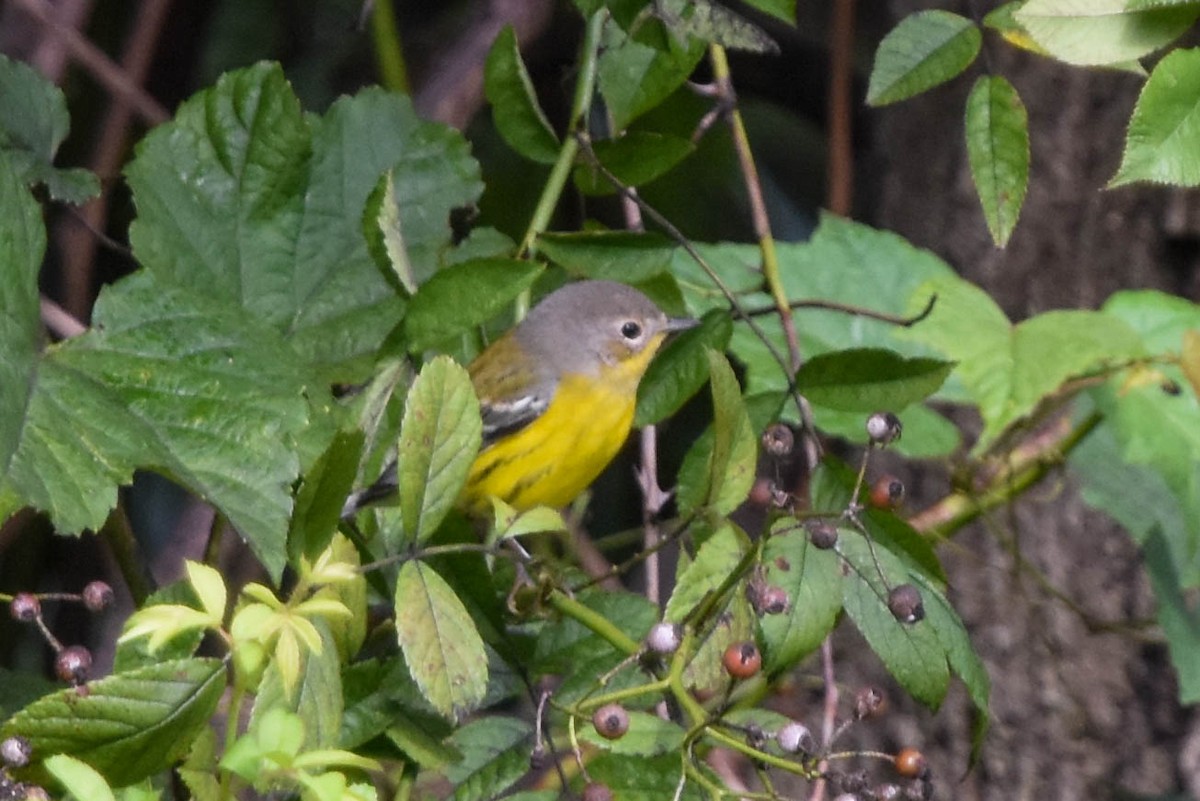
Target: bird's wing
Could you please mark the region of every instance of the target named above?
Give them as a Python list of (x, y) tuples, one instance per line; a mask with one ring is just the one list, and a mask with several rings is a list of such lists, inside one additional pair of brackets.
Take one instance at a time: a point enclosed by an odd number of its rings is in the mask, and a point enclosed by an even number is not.
[(481, 399), (481, 413), (483, 425), (483, 447), (487, 447), (499, 439), (523, 428), (539, 417), (550, 404), (552, 392), (536, 391), (505, 399)]

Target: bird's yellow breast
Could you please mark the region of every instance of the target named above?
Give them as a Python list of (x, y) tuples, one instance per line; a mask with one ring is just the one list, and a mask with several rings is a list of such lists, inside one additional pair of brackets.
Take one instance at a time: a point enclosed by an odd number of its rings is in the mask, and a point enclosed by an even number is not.
[(481, 515), (489, 512), (489, 497), (498, 497), (521, 511), (539, 505), (564, 506), (586, 489), (617, 454), (630, 433), (635, 410), (638, 384), (663, 335), (640, 352), (632, 354), (618, 364), (602, 368), (599, 375), (569, 374), (561, 377), (547, 410), (530, 424), (484, 449), (473, 462), (462, 500), (468, 512)]

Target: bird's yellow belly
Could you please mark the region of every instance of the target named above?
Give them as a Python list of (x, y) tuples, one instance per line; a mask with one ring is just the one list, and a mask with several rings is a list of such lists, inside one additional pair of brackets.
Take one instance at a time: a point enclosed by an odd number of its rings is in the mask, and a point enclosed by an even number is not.
[(473, 463), (462, 500), (467, 510), (475, 514), (485, 514), (490, 510), (488, 497), (496, 497), (522, 510), (540, 505), (561, 506), (570, 502), (591, 484), (618, 452), (629, 434), (635, 410), (636, 393), (611, 388), (597, 389), (595, 379), (568, 375), (561, 380), (551, 404), (543, 414), (523, 429), (501, 439), (480, 453)]

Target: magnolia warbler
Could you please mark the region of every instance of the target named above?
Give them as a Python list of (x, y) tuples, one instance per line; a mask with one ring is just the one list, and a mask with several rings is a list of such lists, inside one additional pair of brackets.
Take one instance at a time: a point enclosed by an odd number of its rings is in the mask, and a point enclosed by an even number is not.
[[(618, 452), (631, 430), (639, 382), (667, 334), (695, 326), (696, 320), (668, 317), (642, 293), (617, 282), (590, 280), (567, 285), (546, 296), (517, 326), (487, 347), (467, 368), (480, 403), (483, 425), (483, 445), (473, 463), (459, 503), (471, 515), (487, 513), (491, 497), (499, 498), (521, 511), (538, 505), (561, 506), (570, 502), (592, 483)], [(375, 484), (350, 496), (343, 510), (343, 517), (396, 491), (397, 469), (394, 460)]]

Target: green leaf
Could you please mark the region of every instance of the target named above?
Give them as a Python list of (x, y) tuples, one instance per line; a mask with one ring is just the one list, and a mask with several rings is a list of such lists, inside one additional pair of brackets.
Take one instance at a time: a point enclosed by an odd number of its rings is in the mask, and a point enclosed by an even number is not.
[(1164, 57), (1156, 66), (1142, 90), (1130, 120), (1122, 164), (1108, 185), (1114, 187), (1138, 181), (1147, 181), (1184, 186), (1200, 185), (1200, 49), (1177, 49)]
[(747, 4), (788, 24), (796, 25), (796, 0), (747, 0)]
[(796, 375), (796, 387), (815, 404), (837, 409), (869, 413), (883, 409), (902, 409), (936, 392), (954, 367), (954, 363), (928, 358), (905, 358), (892, 351), (877, 349), (853, 349), (832, 353), (822, 354), (809, 359)]
[[(615, 139), (594, 141), (593, 150), (597, 160), (625, 186), (632, 187), (648, 184), (669, 171), (696, 150), (695, 145), (687, 139), (667, 134), (644, 131), (630, 131)], [(574, 182), (581, 192), (590, 195), (610, 195), (617, 191), (613, 184), (586, 158), (574, 169)]]
[(707, 351), (714, 408), (714, 438), (709, 470), (710, 483), (703, 504), (719, 515), (729, 514), (744, 501), (753, 483), (757, 454), (757, 436), (751, 425), (736, 377), (724, 355), (712, 350)]
[(48, 758), (43, 762), (46, 769), (68, 793), (72, 797), (81, 801), (116, 801), (112, 790), (102, 775), (85, 763), (66, 755), (59, 754)]
[(304, 725), (304, 745), (307, 750), (337, 746), (342, 726), (343, 697), (338, 648), (325, 622), (318, 618), (311, 621), (321, 636), (322, 647), (317, 651), (302, 649), (300, 669), (296, 686), (288, 690), (277, 662), (271, 661), (256, 692), (250, 726), (255, 727), (266, 714), (282, 709), (297, 715)]
[(482, 426), (478, 402), (467, 371), (447, 357), (440, 356), (425, 365), (409, 390), (397, 453), (399, 496), (403, 532), (389, 538), (389, 551), (394, 552), (404, 545), (423, 542), (431, 536), (458, 498), (481, 442)]
[[(888, 445), (889, 450), (913, 459), (928, 459), (946, 456), (952, 453), (962, 444), (961, 432), (955, 424), (937, 412), (924, 405), (913, 405), (897, 413), (903, 427), (903, 438)], [(840, 411), (814, 405), (813, 411), (814, 421), (822, 432), (864, 445), (869, 441), (865, 427), (865, 418), (862, 413)]]
[(613, 798), (622, 801), (698, 801), (711, 797), (694, 781), (684, 783), (682, 793), (677, 792), (683, 778), (679, 754), (665, 754), (653, 757), (643, 757), (607, 752), (599, 754), (588, 763), (588, 773), (592, 780), (606, 785), (613, 791)]
[[(611, 643), (576, 620), (563, 617), (549, 621), (538, 633), (532, 665), (537, 674), (553, 673), (562, 676), (562, 683), (556, 688), (555, 697), (562, 704), (572, 703), (596, 691), (596, 678), (608, 674), (627, 658), (627, 654), (617, 651)], [(579, 595), (579, 601), (611, 622), (634, 641), (642, 641), (659, 616), (658, 608), (641, 595), (624, 591), (608, 591), (595, 590)], [(606, 687), (611, 691), (643, 682), (635, 669), (617, 673)]]
[(493, 798), (509, 787), (529, 771), (530, 725), (516, 718), (492, 716), (474, 721), (462, 727), (449, 740), (463, 755), (462, 761), (445, 768), (446, 777), (455, 788), (454, 801), (480, 801)]
[(491, 319), (508, 306), (522, 292), (529, 288), (544, 269), (540, 263), (524, 260), (489, 258), (473, 260), (442, 269), (420, 287), (412, 299), (404, 322), (409, 348), (413, 353), (428, 349)]
[(768, 583), (786, 591), (790, 600), (789, 608), (783, 613), (763, 616), (759, 620), (764, 656), (764, 667), (770, 675), (776, 675), (794, 668), (801, 659), (815, 650), (832, 630), (842, 607), (840, 587), (840, 561), (834, 550), (823, 550), (812, 546), (806, 531), (792, 519), (776, 524), (764, 547), (762, 557)]
[(305, 433), (309, 421), (306, 394), (313, 391), (314, 379), (277, 335), (240, 311), (191, 292), (163, 287), (144, 271), (105, 288), (94, 311), (95, 328), (49, 352), (33, 375), (37, 382), (12, 394), (25, 398), (16, 418), (22, 425), (20, 446), (6, 463), (5, 493), (46, 511), (65, 532), (100, 527), (116, 499), (116, 485), (129, 482), (135, 467), (157, 468), (218, 507), (248, 542), (270, 573), (277, 578), (285, 560), (285, 534), (291, 507), (291, 487), (299, 468), (294, 441)]
[(493, 119), (498, 132), (511, 147), (525, 157), (539, 163), (552, 164), (557, 160), (560, 143), (538, 102), (533, 85), (521, 56), (515, 32), (511, 25), (506, 25), (496, 38), (488, 55), (484, 69), (484, 87), (486, 96), (492, 107)]
[(1187, 601), (1167, 543), (1159, 531), (1154, 530), (1146, 540), (1143, 551), (1148, 572), (1158, 605), (1158, 619), (1167, 637), (1171, 659), (1178, 676), (1180, 703), (1191, 704), (1200, 699), (1200, 618)]
[[(766, 32), (745, 18), (711, 0), (691, 0), (689, 12), (668, 20), (668, 29), (676, 36), (692, 36), (727, 48), (759, 53), (778, 54), (779, 48)], [(659, 6), (659, 14), (663, 13), (664, 4)]]
[(1013, 326), (986, 292), (959, 281), (942, 281), (930, 284), (927, 290), (939, 293), (939, 301), (930, 316), (907, 331), (905, 335), (930, 345), (960, 363), (955, 373), (978, 406), (986, 424), (973, 452), (985, 451), (1006, 428), (1033, 412), (1039, 403), (1068, 380), (1144, 354), (1140, 338), (1129, 327), (1101, 313), (1083, 310), (1053, 311), (1038, 315)]
[(688, 330), (671, 339), (651, 363), (638, 387), (638, 401), (634, 425), (640, 427), (660, 422), (676, 413), (708, 380), (710, 370), (707, 352), (712, 351), (723, 352), (729, 341), (732, 331), (732, 322), (729, 312), (715, 310), (705, 315), (699, 326)]
[(394, 281), (399, 291), (406, 295), (411, 295), (417, 291), (416, 280), (404, 240), (404, 232), (396, 195), (395, 174), (390, 168), (380, 178), (365, 202), (362, 222), (364, 235), (371, 258), (389, 281)]
[(446, 718), (456, 720), (472, 710), (483, 699), (487, 685), (487, 658), (482, 641), (465, 607), (444, 579), (428, 566), (416, 560), (403, 563), (398, 575), (395, 595), (396, 621), (400, 644), (412, 676), (431, 705)]
[(573, 274), (587, 278), (618, 281), (631, 284), (642, 283), (667, 272), (676, 246), (673, 242), (661, 234), (620, 231), (602, 231), (575, 233), (546, 233), (538, 238), (538, 251)]
[(30, 741), (35, 760), (40, 755), (64, 754), (78, 758), (103, 774), (113, 786), (131, 784), (169, 767), (185, 754), (193, 739), (208, 726), (225, 686), (225, 664), (219, 659), (190, 659), (161, 663), (88, 683), (86, 696), (71, 687), (39, 700), (8, 719), (0, 729), (0, 738), (19, 735)]
[(847, 614), (892, 675), (914, 699), (935, 710), (944, 698), (950, 680), (945, 651), (931, 622), (927, 619), (911, 624), (900, 623), (893, 615), (887, 605), (888, 588), (909, 581), (908, 572), (887, 550), (876, 547), (874, 551), (875, 560), (865, 538), (848, 534), (839, 538), (839, 552), (852, 568), (842, 581), (844, 607)]
[(351, 432), (338, 432), (320, 457), (306, 473), (296, 494), (295, 508), (289, 524), (288, 541), (289, 556), (295, 563), (301, 556), (312, 560), (328, 547), (337, 528), (344, 503), (353, 488), (357, 467), (365, 442), (363, 431), (356, 430)]
[(1150, 10), (1138, 10), (1127, 0), (1092, 0), (1082, 3), (1071, 0), (1028, 0), (1014, 15), (1036, 43), (1057, 59), (1076, 65), (1108, 65), (1139, 58), (1166, 45), (1186, 31), (1200, 13), (1200, 3)]
[(667, 37), (666, 49), (658, 49), (640, 43), (620, 30), (617, 25), (610, 22), (605, 28), (604, 39), (598, 65), (598, 87), (610, 113), (615, 131), (623, 131), (633, 120), (657, 106), (684, 83), (705, 52), (705, 43), (700, 40), (689, 40), (685, 46), (677, 43), (674, 37)]
[(685, 732), (678, 724), (661, 718), (654, 714), (632, 710), (629, 713), (629, 727), (626, 734), (615, 740), (604, 738), (590, 725), (582, 727), (578, 732), (580, 740), (602, 750), (614, 753), (645, 757), (658, 755), (679, 749), (683, 742)]
[(671, 622), (683, 622), (703, 599), (718, 588), (731, 574), (740, 562), (748, 544), (744, 535), (733, 524), (726, 522), (715, 530), (699, 549), (694, 560), (685, 568), (679, 577), (664, 610), (664, 620)]
[(305, 116), (278, 65), (261, 64), (224, 75), (214, 86), (182, 104), (173, 121), (152, 131), (140, 144), (126, 172), (139, 213), (129, 235), (137, 259), (167, 286), (178, 286), (242, 310), (277, 329), (307, 358), (341, 381), (363, 365), (398, 320), (404, 303), (368, 253), (361, 220), (366, 202), (385, 170), (393, 169), (404, 245), (417, 283), (434, 273), (440, 252), (450, 244), (449, 210), (476, 201), (481, 190), (477, 167), (461, 134), (418, 118), (407, 99), (375, 88), (335, 102), (323, 117)]
[(0, 151), (10, 160), (21, 182), (29, 186), (43, 184), (54, 199), (79, 204), (99, 194), (99, 180), (92, 172), (80, 169), (60, 169), (53, 166), (53, 157), (69, 131), (69, 116), (64, 92), (28, 65), (0, 55)]
[(978, 79), (967, 100), (965, 125), (968, 157), (974, 182), (993, 241), (999, 247), (1004, 247), (1016, 225), (1024, 199), (1028, 183), (1030, 156), (1027, 112), (1015, 88), (1005, 78), (984, 76)]
[(867, 91), (867, 103), (873, 106), (881, 106), (907, 99), (954, 78), (973, 62), (981, 46), (982, 35), (975, 23), (964, 17), (943, 10), (928, 10), (909, 15), (884, 37), (878, 48)]

